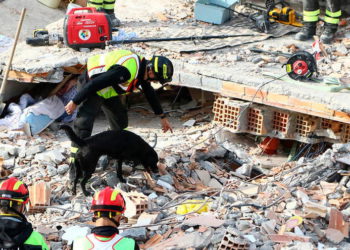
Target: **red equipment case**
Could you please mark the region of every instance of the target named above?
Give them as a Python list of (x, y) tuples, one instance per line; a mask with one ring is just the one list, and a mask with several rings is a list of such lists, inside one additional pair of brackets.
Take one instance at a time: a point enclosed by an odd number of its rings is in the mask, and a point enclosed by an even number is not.
[(80, 48), (105, 48), (105, 42), (112, 39), (112, 29), (111, 22), (109, 16), (105, 13), (96, 11), (96, 8), (90, 7), (85, 7), (83, 8), (74, 8), (69, 11), (65, 18), (64, 23), (64, 41), (66, 45), (72, 48), (77, 50)]

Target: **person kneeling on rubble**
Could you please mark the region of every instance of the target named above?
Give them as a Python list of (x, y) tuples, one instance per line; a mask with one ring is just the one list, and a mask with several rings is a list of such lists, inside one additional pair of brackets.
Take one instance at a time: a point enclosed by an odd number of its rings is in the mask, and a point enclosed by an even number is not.
[(92, 233), (83, 238), (79, 238), (73, 241), (73, 250), (100, 249), (137, 250), (140, 249), (134, 239), (123, 237), (119, 235), (118, 227), (119, 227), (121, 218), (126, 208), (126, 204), (124, 199), (119, 190), (106, 187), (106, 188), (96, 193), (93, 198), (91, 210), (94, 214), (93, 220), (96, 224), (96, 227), (92, 229)]
[(37, 250), (41, 249), (44, 250), (49, 249), (45, 241), (43, 236), (39, 233), (33, 230), (31, 223), (29, 223), (24, 215), (25, 207), (29, 200), (29, 191), (24, 183), (13, 177), (12, 177), (0, 183), (0, 249), (28, 249)]

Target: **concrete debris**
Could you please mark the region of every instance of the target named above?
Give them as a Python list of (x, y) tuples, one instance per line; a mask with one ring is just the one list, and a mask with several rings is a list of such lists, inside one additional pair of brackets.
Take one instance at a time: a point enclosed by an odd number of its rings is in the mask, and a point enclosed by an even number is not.
[[(134, 238), (143, 249), (161, 250), (168, 249), (281, 249), (285, 250), (310, 249), (350, 249), (349, 237), (350, 199), (350, 144), (321, 145), (315, 158), (307, 157), (315, 152), (311, 147), (296, 155), (288, 162), (283, 158), (280, 163), (272, 156), (267, 159), (262, 157), (261, 149), (247, 144), (242, 137), (212, 124), (202, 124), (211, 117), (198, 109), (205, 100), (193, 100), (176, 110), (184, 116), (172, 136), (160, 136), (156, 149), (159, 156), (159, 173), (145, 173), (128, 162), (123, 162), (123, 173), (128, 183), (120, 183), (115, 172), (115, 164), (106, 156), (100, 157), (96, 171), (85, 187), (95, 192), (107, 185), (120, 188), (124, 197), (127, 209), (124, 215), (129, 220), (121, 223), (120, 230), (121, 235)], [(40, 134), (28, 139), (22, 131), (0, 131), (0, 177), (18, 176), (29, 186), (31, 203), (28, 219), (38, 230), (44, 234), (52, 249), (66, 249), (74, 239), (90, 233), (92, 226), (90, 208), (92, 197), (83, 196), (79, 187), (77, 194), (73, 196), (70, 190), (69, 171), (70, 143), (62, 132), (46, 130)], [(189, 45), (173, 46), (165, 43), (134, 45), (122, 44), (123, 48), (150, 55), (160, 53), (174, 58), (174, 66), (182, 70), (174, 75), (174, 82), (187, 82), (205, 90), (198, 99), (204, 99), (206, 91), (221, 92), (220, 86), (231, 81), (237, 83), (230, 91), (235, 92), (242, 88), (247, 99), (261, 103), (267, 98), (271, 104), (276, 100), (272, 97), (286, 97), (275, 93), (287, 94), (286, 104), (301, 106), (295, 100), (308, 100), (309, 107), (318, 106), (330, 114), (321, 117), (332, 117), (333, 110), (339, 110), (339, 119), (349, 111), (349, 105), (345, 105), (349, 93), (340, 93), (342, 98), (324, 98), (324, 93), (289, 84), (268, 85), (269, 89), (262, 85), (264, 79), (257, 73), (270, 69), (275, 73), (289, 59), (284, 56), (271, 56), (252, 53), (247, 47), (227, 49), (227, 55), (217, 51), (193, 53), (189, 56), (185, 53), (170, 54), (166, 46), (177, 47), (198, 45), (210, 49), (204, 41), (191, 41)], [(63, 77), (63, 66), (83, 64), (90, 55), (101, 53), (99, 49), (88, 52), (68, 51), (57, 46), (39, 48), (35, 47), (27, 54), (28, 46), (19, 45), (18, 55), (23, 55), (14, 61), (13, 71), (24, 69), (35, 82), (59, 82)], [(195, 0), (181, 1), (181, 8), (173, 8), (176, 4), (171, 4), (151, 17), (139, 17), (152, 23), (149, 29), (129, 19), (133, 27), (126, 27), (126, 33), (134, 29), (143, 37), (161, 37), (190, 32), (210, 33), (216, 29), (208, 25), (204, 26), (194, 20), (192, 10)], [(324, 75), (334, 75), (338, 78), (349, 77), (349, 59), (350, 39), (345, 39), (327, 47), (328, 56), (318, 61), (319, 74)], [(229, 114), (237, 113), (237, 129), (249, 125), (244, 123), (242, 117), (252, 109), (252, 104), (231, 99), (237, 108)], [(310, 49), (308, 45), (281, 41), (283, 53), (293, 53), (302, 49)], [(346, 136), (333, 128), (328, 128), (327, 119), (320, 118), (314, 125), (327, 127), (335, 139)], [(259, 44), (260, 49), (277, 52), (273, 38), (265, 44)], [(313, 126), (304, 125), (308, 140), (319, 136), (314, 134)], [(147, 134), (142, 129), (131, 127), (141, 134)], [(239, 33), (240, 27), (231, 26), (235, 33)], [(267, 130), (265, 121), (261, 121), (263, 131)], [(254, 136), (260, 136), (263, 132), (253, 131)], [(342, 125), (344, 130), (349, 131), (347, 123)], [(259, 86), (260, 92), (255, 92), (254, 85)], [(299, 122), (309, 124), (308, 118)], [(175, 112), (169, 111), (169, 120)], [(249, 82), (249, 87), (245, 86), (241, 82)], [(52, 72), (42, 79), (45, 72)], [(160, 26), (169, 31), (164, 33)], [(186, 116), (185, 112), (195, 112)], [(115, 48), (108, 47), (106, 52)], [(28, 54), (32, 59), (25, 59)], [(289, 120), (289, 110), (286, 114)], [(178, 60), (181, 55), (183, 61)]]
[[(120, 186), (127, 205), (125, 216), (129, 219), (128, 224), (121, 224), (122, 235), (133, 237), (150, 249), (180, 248), (193, 247), (201, 248), (210, 246), (214, 249), (236, 248), (245, 249), (270, 249), (277, 246), (284, 249), (298, 249), (309, 246), (317, 247), (317, 242), (323, 238), (322, 244), (330, 248), (337, 244), (347, 245), (349, 234), (350, 195), (346, 187), (350, 182), (349, 178), (342, 177), (340, 182), (335, 182), (327, 177), (346, 171), (348, 165), (344, 159), (350, 152), (350, 144), (336, 144), (314, 159), (302, 159), (266, 170), (266, 174), (258, 178), (249, 179), (249, 175), (240, 174), (235, 170), (250, 165), (253, 174), (258, 164), (247, 148), (239, 147), (232, 142), (226, 142), (224, 148), (213, 141), (192, 151), (160, 151), (160, 174), (152, 175), (141, 172), (124, 163), (128, 173), (128, 184), (119, 185), (113, 168), (99, 168), (90, 181), (92, 188), (98, 189), (106, 184)], [(29, 185), (32, 203), (30, 221), (40, 221), (40, 225), (47, 228), (47, 237), (53, 240), (52, 246), (65, 246), (71, 239), (71, 230), (88, 233), (90, 227), (70, 229), (75, 222), (88, 223), (91, 197), (84, 198), (81, 193), (72, 198), (68, 185), (62, 185), (62, 180), (68, 180), (69, 143), (54, 140), (50, 136), (33, 138), (29, 143), (30, 154), (17, 154), (16, 148), (20, 148), (23, 142), (20, 136), (3, 144), (14, 165), (4, 168), (5, 159), (1, 161), (2, 174), (8, 173), (13, 176), (19, 176)], [(232, 159), (247, 162), (236, 168), (228, 168), (226, 162)], [(64, 225), (63, 230), (57, 231), (59, 225)], [(59, 137), (64, 135), (59, 131), (55, 132)]]

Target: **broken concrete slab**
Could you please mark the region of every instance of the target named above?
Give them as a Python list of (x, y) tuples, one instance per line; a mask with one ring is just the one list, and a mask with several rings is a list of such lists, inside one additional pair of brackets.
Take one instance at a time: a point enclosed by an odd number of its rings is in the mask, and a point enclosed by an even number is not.
[(144, 212), (139, 216), (139, 217), (137, 221), (136, 225), (139, 226), (147, 225), (156, 223), (159, 219), (160, 217), (160, 213), (156, 213), (152, 214)]
[(314, 218), (318, 216), (323, 217), (323, 218), (326, 216), (327, 212), (327, 207), (320, 204), (313, 202), (309, 201), (304, 204), (304, 210), (307, 214), (306, 213), (305, 217), (310, 218)]
[(330, 241), (335, 244), (339, 244), (344, 238), (344, 236), (342, 232), (336, 229), (330, 228), (329, 228), (325, 231), (326, 235), (326, 238)]
[(208, 186), (209, 183), (211, 179), (209, 172), (206, 170), (202, 170), (196, 169), (195, 171), (201, 181), (204, 185)]
[(149, 249), (154, 250), (162, 250), (171, 248), (182, 249), (191, 248), (202, 249), (209, 245), (210, 243), (211, 237), (213, 236), (214, 230), (209, 228), (208, 230), (202, 233), (196, 232), (185, 234), (180, 233), (171, 238), (156, 245)]
[(226, 221), (215, 218), (215, 216), (211, 214), (205, 214), (201, 215), (195, 216), (185, 220), (183, 223), (184, 225), (193, 226), (203, 226), (216, 228), (221, 227), (224, 223)]

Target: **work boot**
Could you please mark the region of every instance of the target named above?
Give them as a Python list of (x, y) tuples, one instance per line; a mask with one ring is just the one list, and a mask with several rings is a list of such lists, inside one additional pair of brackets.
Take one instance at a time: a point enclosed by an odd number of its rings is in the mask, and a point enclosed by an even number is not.
[(325, 44), (330, 44), (333, 40), (335, 36), (335, 34), (337, 30), (338, 25), (330, 24), (325, 23), (325, 28), (320, 38), (321, 42)]
[(113, 27), (119, 27), (121, 24), (120, 20), (116, 17), (114, 13), (113, 14), (109, 14), (109, 18), (110, 16), (111, 22)]
[(311, 39), (316, 33), (316, 22), (304, 22), (304, 26), (302, 27), (301, 31), (296, 34), (295, 37), (296, 40), (305, 41)]
[(121, 23), (119, 19), (115, 16), (114, 10), (105, 10), (105, 11), (108, 15), (110, 19), (111, 23), (113, 27), (117, 27), (121, 25)]

